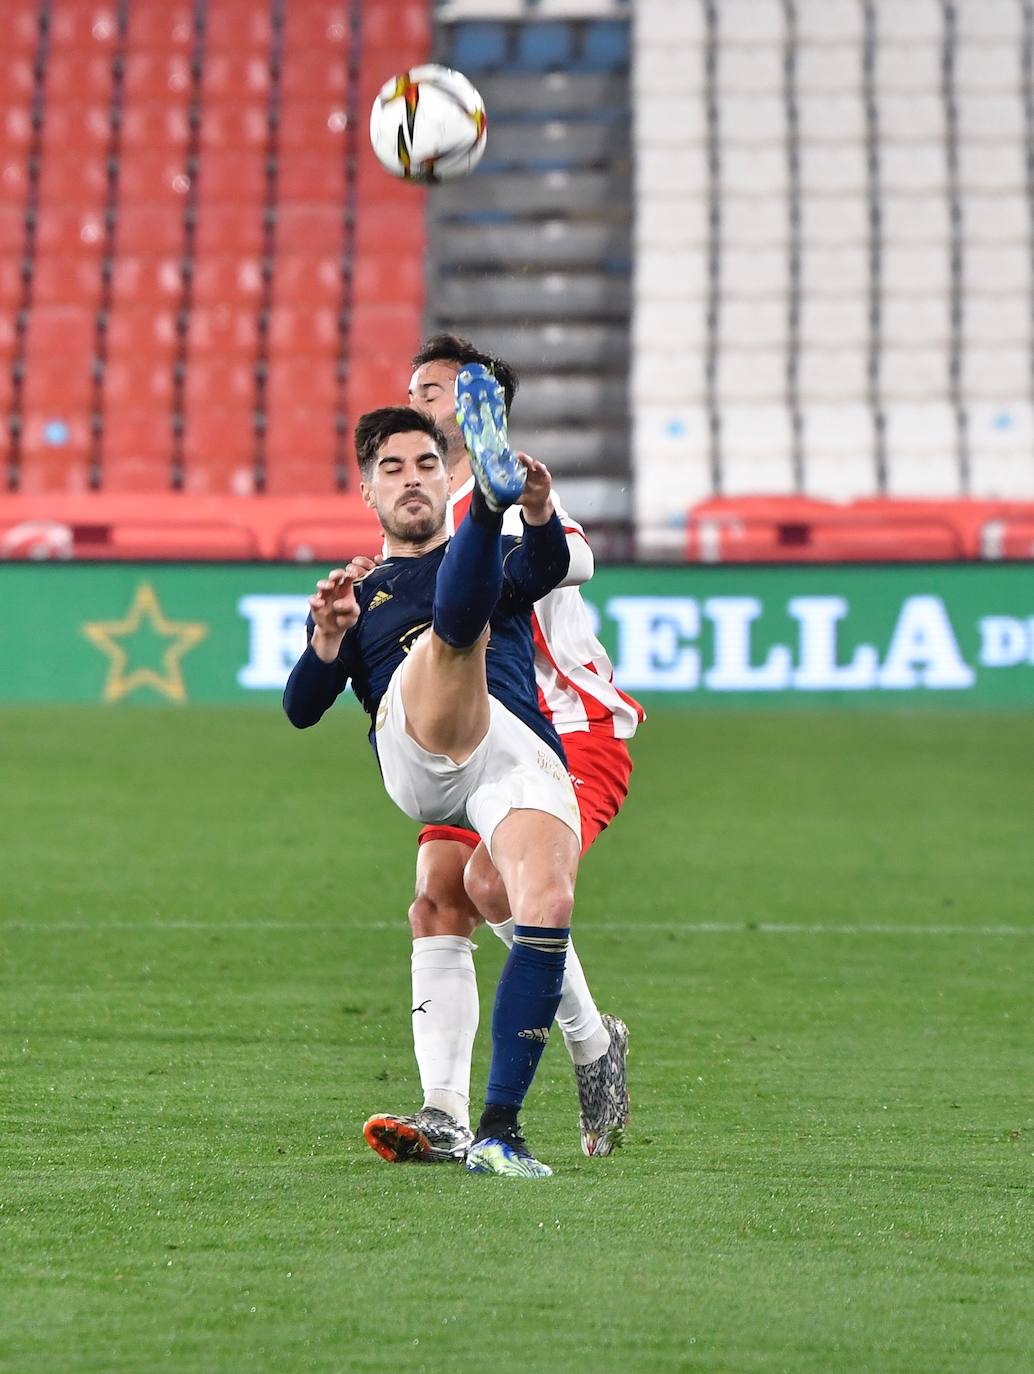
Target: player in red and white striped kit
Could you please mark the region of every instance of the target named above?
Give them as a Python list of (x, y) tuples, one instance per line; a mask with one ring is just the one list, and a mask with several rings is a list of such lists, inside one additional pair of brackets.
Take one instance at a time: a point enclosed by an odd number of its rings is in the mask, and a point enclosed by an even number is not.
[[(373, 1148), (391, 1161), (459, 1159), (469, 1143), (469, 1088), (471, 1055), (480, 1012), (470, 937), (484, 918), (497, 936), (510, 944), (514, 925), (499, 878), (475, 832), (439, 825), (420, 832), (415, 897), (409, 913), (413, 937), (413, 1032), (425, 1104), (414, 1116), (377, 1115), (367, 1121), (364, 1135)], [(581, 526), (561, 508), (553, 496), (568, 537), (572, 563), (565, 583), (536, 604), (533, 620), (539, 704), (561, 737), (581, 813), (583, 854), (616, 816), (627, 793), (632, 766), (626, 742), (644, 717), (642, 707), (614, 685), (612, 668), (578, 588), (594, 574), (594, 559)], [(619, 1018), (599, 1013), (576, 954), (570, 947), (557, 1021), (574, 1065), (579, 1094), (582, 1149), (589, 1155), (609, 1154), (620, 1142), (628, 1116), (626, 1061), (628, 1032)], [(414, 358), (409, 403), (431, 415), (446, 435), (452, 487), (450, 518), (453, 530), (467, 513), (474, 482), (463, 437), (456, 420), (454, 389), (462, 365), (476, 361), (490, 368), (503, 388), (508, 412), (518, 383), (513, 369), (462, 339), (448, 334), (432, 337)], [(507, 515), (503, 531), (520, 535), (520, 517)]]

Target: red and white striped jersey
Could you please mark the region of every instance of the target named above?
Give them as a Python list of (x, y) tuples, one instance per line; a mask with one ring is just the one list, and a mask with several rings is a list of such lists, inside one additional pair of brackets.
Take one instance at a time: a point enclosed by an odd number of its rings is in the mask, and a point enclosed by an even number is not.
[[(614, 685), (612, 663), (595, 633), (590, 613), (577, 586), (558, 587), (534, 605), (533, 630), (536, 653), (535, 666), (540, 709), (560, 735), (591, 730), (623, 739), (631, 738), (646, 714), (641, 705)], [(469, 510), (473, 483), (473, 476), (451, 495), (446, 519), (450, 535)], [(565, 512), (553, 491), (553, 503), (567, 533), (585, 538), (583, 528)], [(520, 506), (511, 506), (504, 515), (504, 533), (521, 536)]]

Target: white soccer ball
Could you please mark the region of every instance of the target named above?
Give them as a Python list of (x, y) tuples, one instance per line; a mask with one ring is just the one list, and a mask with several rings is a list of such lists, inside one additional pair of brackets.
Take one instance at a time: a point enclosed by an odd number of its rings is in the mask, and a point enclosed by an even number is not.
[(370, 124), (371, 144), (380, 163), (394, 176), (424, 183), (453, 179), (469, 173), (485, 152), (487, 117), (482, 97), (472, 83), (460, 72), (434, 64), (424, 64), (391, 78), (383, 85), (372, 105)]

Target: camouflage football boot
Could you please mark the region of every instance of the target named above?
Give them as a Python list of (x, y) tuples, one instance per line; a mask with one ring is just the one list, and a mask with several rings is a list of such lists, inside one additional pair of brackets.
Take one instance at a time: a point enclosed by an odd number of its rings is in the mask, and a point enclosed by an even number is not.
[(623, 1143), (624, 1134), (629, 1118), (629, 1104), (627, 1076), (628, 1028), (622, 1020), (609, 1014), (603, 1014), (602, 1019), (611, 1036), (610, 1047), (600, 1058), (586, 1065), (575, 1065), (575, 1072), (579, 1096), (581, 1141), (583, 1153), (588, 1156), (604, 1156), (610, 1154)]

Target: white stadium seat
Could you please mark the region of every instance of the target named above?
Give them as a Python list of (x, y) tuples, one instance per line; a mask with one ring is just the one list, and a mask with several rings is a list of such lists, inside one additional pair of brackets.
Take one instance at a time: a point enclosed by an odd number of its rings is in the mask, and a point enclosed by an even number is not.
[(1024, 239), (1030, 230), (1030, 207), (1025, 194), (1016, 186), (1011, 193), (993, 194), (967, 192), (965, 200), (965, 230), (968, 243), (998, 243), (1004, 241)]
[(942, 33), (943, 22), (939, 0), (890, 0), (890, 4), (885, 1), (877, 5), (877, 29), (881, 45), (909, 45), (923, 41), (940, 40)]
[(967, 296), (963, 327), (968, 347), (987, 345), (1026, 346), (1031, 333), (1032, 323), (1032, 304), (1028, 291), (1019, 291), (1003, 296)]
[(802, 43), (812, 45), (843, 45), (862, 42), (863, 28), (861, 7), (856, 0), (798, 0), (797, 11), (797, 32)]
[(800, 151), (801, 183), (806, 193), (840, 193), (863, 192), (866, 186), (867, 174), (865, 151), (861, 144), (847, 145), (839, 148), (827, 145), (803, 145)]
[(861, 348), (865, 346), (869, 333), (867, 301), (862, 295), (841, 298), (809, 296), (803, 299), (801, 309), (800, 332), (802, 340), (806, 345), (840, 348)]
[(986, 345), (966, 350), (963, 361), (963, 387), (967, 399), (1008, 404), (1029, 393), (1031, 382), (1031, 361), (1028, 347), (990, 347)]
[(788, 174), (785, 148), (781, 141), (774, 141), (770, 144), (757, 146), (735, 145), (724, 147), (722, 151), (722, 192), (754, 193), (761, 197), (776, 194), (785, 195)]
[(866, 197), (859, 192), (849, 194), (826, 195), (808, 194), (802, 205), (802, 227), (805, 240), (809, 244), (831, 247), (853, 246), (862, 249), (867, 242), (869, 215)]
[(806, 489), (809, 495), (823, 499), (845, 502), (875, 495), (877, 474), (874, 452), (874, 427), (871, 409), (864, 405), (812, 405), (805, 409), (805, 455)]
[(887, 409), (887, 430), (888, 495), (906, 498), (952, 498), (961, 494), (955, 416), (951, 408), (944, 404), (894, 406)]
[(727, 408), (722, 415), (722, 469), (724, 494), (731, 496), (757, 494), (779, 495), (792, 493), (795, 488), (792, 458), (791, 416), (784, 405)]
[(803, 245), (801, 264), (802, 292), (808, 297), (861, 297), (869, 290), (869, 263), (865, 244), (861, 241), (846, 247), (829, 247), (809, 241)]
[(890, 342), (882, 351), (881, 360), (882, 392), (888, 403), (902, 403), (907, 407), (912, 403), (933, 404), (947, 397), (949, 380), (949, 362), (947, 346), (917, 345), (905, 347)]
[(783, 349), (736, 350), (727, 347), (720, 354), (717, 379), (719, 396), (723, 406), (749, 405), (766, 403), (775, 404), (784, 398), (786, 390), (786, 355)]
[(756, 144), (777, 141), (781, 144), (786, 132), (785, 103), (781, 92), (759, 93), (753, 95), (731, 94), (722, 99), (720, 111), (720, 127), (723, 144), (742, 142)]
[(943, 138), (940, 142), (918, 143), (884, 143), (880, 155), (880, 176), (882, 189), (891, 193), (898, 192), (912, 196), (918, 192), (931, 191), (943, 194), (947, 185), (947, 165)]
[(808, 91), (799, 97), (799, 134), (802, 146), (812, 144), (863, 145), (865, 137), (865, 112), (860, 92), (856, 90), (847, 93)]
[(992, 43), (971, 41), (959, 43), (956, 61), (956, 85), (963, 102), (969, 93), (982, 92), (993, 94), (1011, 90), (1017, 86), (1021, 76), (1020, 49), (1014, 42)]
[[(785, 342), (787, 309), (784, 301), (757, 301), (749, 298), (739, 299), (724, 299), (721, 309), (721, 330), (724, 344), (732, 349), (740, 345), (749, 347), (780, 346)], [(734, 283), (725, 282), (725, 290), (733, 289)]]
[(996, 192), (1013, 190), (1018, 184), (1023, 184), (1025, 177), (1022, 149), (1018, 142), (986, 143), (959, 142), (959, 174), (961, 185), (967, 190)]
[[(940, 85), (942, 56), (939, 32), (935, 41), (881, 42), (877, 66), (877, 83), (880, 94), (939, 91)], [(881, 17), (902, 10), (908, 10), (908, 5), (881, 6)]]
[(959, 135), (962, 140), (977, 141), (983, 140), (1016, 142), (1024, 138), (1024, 115), (1019, 86), (1017, 82), (1013, 90), (1007, 93), (964, 93), (959, 102)]
[(882, 258), (882, 271), (883, 289), (887, 296), (943, 295), (949, 288), (950, 274), (949, 250), (946, 242), (925, 245), (903, 244), (885, 240)]
[(803, 403), (810, 409), (812, 404), (838, 401), (846, 403), (858, 401), (866, 395), (868, 355), (866, 348), (858, 347), (805, 347), (801, 353), (799, 369), (799, 392)]
[(798, 52), (797, 67), (797, 85), (799, 94), (803, 100), (813, 93), (840, 94), (860, 87), (862, 72), (861, 54), (856, 47), (839, 44), (834, 45), (802, 44)]
[(974, 497), (989, 499), (1034, 499), (1034, 415), (1028, 403), (1004, 406), (978, 404), (969, 409), (971, 492)]
[(723, 195), (721, 208), (722, 222), (722, 242), (727, 247), (747, 246), (768, 247), (785, 243), (788, 233), (788, 214), (785, 196), (771, 194), (764, 196), (740, 193)]
[(884, 244), (948, 242), (949, 232), (948, 208), (942, 186), (937, 187), (933, 192), (920, 195), (909, 192), (907, 188), (888, 188), (884, 183), (884, 192), (881, 198), (883, 236)]
[(945, 112), (943, 98), (936, 89), (901, 92), (882, 92), (878, 100), (878, 119), (881, 140), (893, 143), (929, 142), (934, 143), (943, 139), (945, 130)]
[(1022, 15), (1020, 5), (1014, 0), (978, 0), (978, 3), (964, 3), (957, 7), (959, 36), (963, 39), (975, 39), (981, 41), (995, 40), (1015, 43), (1022, 38)]
[(726, 292), (739, 297), (745, 295), (766, 298), (774, 296), (785, 300), (788, 283), (788, 261), (785, 249), (746, 249), (730, 246), (722, 253), (722, 271)]
[(723, 95), (777, 92), (782, 90), (783, 66), (781, 45), (774, 44), (770, 46), (754, 47), (723, 46), (718, 71), (719, 88)]
[(719, 11), (722, 42), (730, 48), (739, 45), (768, 47), (777, 46), (782, 42), (784, 34), (784, 20), (780, 0), (723, 0)]

